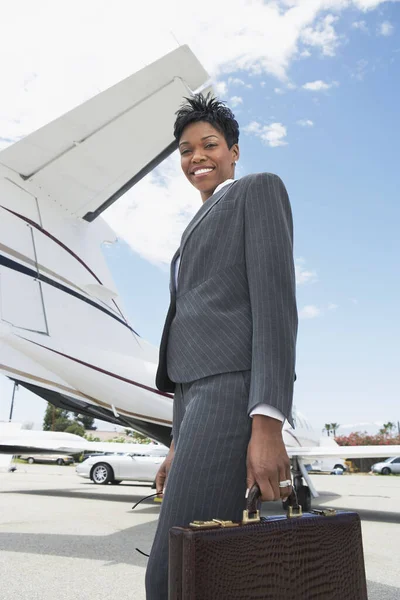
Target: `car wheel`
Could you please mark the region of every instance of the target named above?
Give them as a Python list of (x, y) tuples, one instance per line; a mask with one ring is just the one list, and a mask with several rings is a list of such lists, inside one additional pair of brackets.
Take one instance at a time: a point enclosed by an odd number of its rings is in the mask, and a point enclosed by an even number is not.
[(62, 458), (58, 458), (60, 459), (56, 459), (58, 460), (56, 461), (59, 466), (60, 464), (60, 466), (65, 464), (63, 459)]
[(112, 468), (108, 464), (104, 463), (97, 463), (93, 468), (91, 474), (91, 478), (95, 484), (101, 485), (105, 485), (113, 481), (114, 481), (114, 474)]
[(123, 481), (121, 480), (116, 480), (114, 479), (111, 483), (114, 485), (118, 485)]
[(31, 457), (29, 458), (28, 458), (27, 462), (30, 464), (32, 464), (36, 461)]
[(340, 469), (344, 471), (345, 471), (345, 467), (341, 464), (336, 464), (334, 467), (334, 469)]
[(391, 474), (391, 472), (390, 468), (386, 467), (384, 467), (381, 472), (383, 475), (387, 475)]

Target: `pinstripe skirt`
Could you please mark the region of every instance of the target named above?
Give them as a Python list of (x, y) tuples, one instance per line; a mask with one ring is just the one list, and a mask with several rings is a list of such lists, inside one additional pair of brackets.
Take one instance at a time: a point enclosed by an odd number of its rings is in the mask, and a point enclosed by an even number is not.
[(209, 520), (215, 518), (240, 521), (245, 503), (246, 479), (246, 455), (251, 432), (251, 420), (248, 416), (248, 406), (250, 379), (250, 371), (241, 371), (211, 376), (191, 383), (177, 384), (174, 400), (173, 425), (173, 437), (175, 445), (175, 455), (168, 478), (156, 532), (146, 572), (146, 600), (168, 600), (168, 549), (169, 529), (173, 526), (186, 526), (193, 520)]

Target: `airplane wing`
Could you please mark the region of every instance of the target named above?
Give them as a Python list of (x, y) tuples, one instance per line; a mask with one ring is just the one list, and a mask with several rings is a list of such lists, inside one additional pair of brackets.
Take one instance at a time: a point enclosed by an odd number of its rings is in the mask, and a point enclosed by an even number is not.
[(374, 458), (396, 456), (400, 456), (400, 445), (377, 445), (375, 446), (335, 446), (295, 447), (288, 447), (287, 450), (289, 457), (310, 458), (337, 457), (346, 457), (347, 459), (358, 458)]
[(84, 218), (89, 223), (177, 148), (172, 134), (175, 112), (184, 97), (205, 86), (209, 76), (187, 45), (177, 49), (9, 147), (0, 153), (0, 163), (30, 182), (40, 191), (45, 191), (67, 215)]
[[(82, 451), (105, 452), (103, 451), (128, 452), (143, 448), (141, 444), (120, 443), (112, 442), (92, 442), (76, 435), (64, 432), (17, 430), (9, 424), (0, 424), (0, 453), (11, 454), (26, 453), (27, 451), (44, 452), (76, 453)], [(287, 447), (288, 457), (296, 457), (301, 459), (310, 458), (337, 457), (356, 458), (374, 458), (394, 456), (400, 455), (400, 445), (381, 445), (379, 446), (343, 446)], [(164, 446), (154, 446), (160, 448)]]
[(74, 454), (82, 452), (137, 452), (144, 451), (157, 455), (165, 455), (169, 451), (165, 446), (153, 444), (149, 444), (106, 442), (91, 442), (79, 436), (72, 434), (63, 432), (41, 431), (31, 431), (23, 430), (19, 432), (12, 432), (2, 431), (0, 426), (0, 454), (8, 455), (29, 454), (50, 454), (54, 453), (67, 454)]

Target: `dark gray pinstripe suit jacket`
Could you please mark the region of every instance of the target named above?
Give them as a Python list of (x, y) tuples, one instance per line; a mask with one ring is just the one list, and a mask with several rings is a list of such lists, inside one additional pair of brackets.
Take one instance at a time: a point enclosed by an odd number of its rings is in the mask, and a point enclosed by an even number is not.
[[(266, 173), (247, 176), (223, 188), (205, 202), (183, 233), (180, 249), (174, 257), (171, 266), (171, 302), (163, 332), (156, 383), (159, 390), (174, 392), (175, 382), (186, 383), (212, 375), (234, 371), (251, 370), (249, 412), (261, 401), (279, 409), (290, 422), (295, 371), (295, 350), (297, 330), (297, 316), (293, 254), (293, 228), (290, 204), (284, 184), (278, 176)], [(181, 256), (178, 293), (175, 288), (173, 265), (179, 252)]]

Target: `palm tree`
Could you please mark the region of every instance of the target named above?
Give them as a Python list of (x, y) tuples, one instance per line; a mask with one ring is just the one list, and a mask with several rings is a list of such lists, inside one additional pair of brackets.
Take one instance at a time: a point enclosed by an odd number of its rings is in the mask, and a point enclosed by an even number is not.
[(380, 430), (379, 433), (383, 435), (391, 435), (391, 434), (395, 428), (395, 424), (391, 422), (386, 422)]
[(336, 432), (337, 430), (340, 426), (340, 424), (336, 423), (332, 423), (330, 425), (331, 427), (331, 431), (333, 431), (333, 436), (336, 437)]
[(332, 428), (330, 423), (326, 423), (322, 431), (326, 431), (328, 436), (330, 436), (330, 433)]

